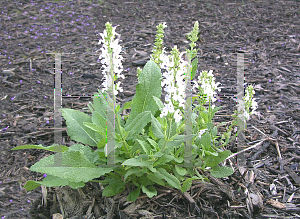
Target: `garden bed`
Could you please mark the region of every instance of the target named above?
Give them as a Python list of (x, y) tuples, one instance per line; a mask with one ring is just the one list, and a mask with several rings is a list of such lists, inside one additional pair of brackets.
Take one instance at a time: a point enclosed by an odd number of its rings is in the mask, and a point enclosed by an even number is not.
[[(53, 67), (54, 57), (44, 55), (50, 52), (76, 53), (63, 56), (63, 96), (72, 95), (73, 97), (63, 98), (63, 108), (86, 110), (90, 97), (102, 85), (101, 62), (97, 61), (99, 56), (98, 33), (102, 33), (108, 20), (114, 26), (119, 25), (115, 31), (122, 35), (120, 44), (124, 50), (124, 72), (125, 78), (122, 82), (124, 92), (118, 94), (117, 101), (122, 105), (134, 97), (137, 81), (136, 66), (143, 67), (151, 54), (155, 39), (156, 27), (159, 23), (166, 22), (164, 45), (168, 53), (175, 44), (181, 52), (189, 45), (185, 34), (191, 31), (195, 21), (199, 21), (200, 39), (197, 43), (198, 48), (199, 70), (213, 70), (217, 82), (222, 82), (219, 105), (226, 106), (215, 116), (215, 123), (229, 121), (236, 105), (231, 99), (236, 92), (237, 53), (244, 54), (245, 62), (245, 82), (253, 84), (258, 102), (260, 115), (252, 117), (245, 132), (246, 140), (249, 147), (262, 140), (262, 144), (246, 152), (247, 166), (237, 167), (235, 157), (230, 160), (236, 172), (231, 176), (217, 180), (210, 176), (210, 183), (204, 184), (195, 182), (187, 194), (181, 194), (177, 191), (169, 188), (160, 188), (158, 196), (151, 199), (142, 196), (135, 204), (124, 201), (126, 191), (117, 197), (104, 198), (92, 189), (85, 191), (86, 205), (78, 215), (83, 216), (95, 200), (89, 215), (96, 218), (187, 218), (270, 218), (299, 217), (300, 196), (299, 192), (300, 128), (300, 44), (299, 3), (295, 1), (190, 1), (129, 1), (121, 3), (113, 0), (97, 1), (52, 1), (8, 1), (2, 9), (0, 24), (1, 31), (0, 62), (1, 87), (0, 100), (1, 121), (0, 146), (1, 155), (0, 174), (0, 217), (5, 218), (30, 218), (31, 213), (44, 215), (48, 219), (55, 210), (50, 211), (54, 190), (48, 189), (48, 208), (38, 207), (41, 203), (41, 187), (27, 193), (22, 188), (28, 180), (42, 180), (44, 175), (29, 171), (30, 167), (40, 159), (53, 153), (39, 150), (30, 150), (10, 151), (16, 146), (30, 144), (52, 145), (54, 140), (53, 109)], [(73, 143), (68, 137), (64, 128), (63, 133), (65, 145), (69, 146)], [(227, 149), (237, 152), (234, 141)], [(88, 184), (85, 189), (92, 188), (93, 184)]]

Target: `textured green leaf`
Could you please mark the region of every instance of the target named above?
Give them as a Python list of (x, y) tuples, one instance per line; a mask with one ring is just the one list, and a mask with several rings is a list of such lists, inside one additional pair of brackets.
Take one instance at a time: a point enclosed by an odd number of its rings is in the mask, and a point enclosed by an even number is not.
[(102, 136), (106, 136), (105, 130), (101, 127), (93, 123), (85, 122), (83, 122), (84, 126), (85, 126), (96, 132), (100, 133)]
[(94, 152), (90, 147), (79, 144), (76, 144), (72, 145), (69, 149), (69, 151), (83, 151), (84, 155), (85, 156), (86, 156), (89, 161), (93, 163), (96, 161), (97, 161), (98, 157), (98, 153)]
[(93, 112), (92, 117), (92, 122), (96, 125), (101, 127), (102, 129), (106, 130), (106, 124), (107, 118), (102, 116), (99, 112)]
[(160, 139), (164, 138), (164, 136), (162, 126), (159, 122), (155, 117), (151, 115), (151, 123), (152, 131), (156, 138)]
[(151, 172), (147, 174), (146, 177), (153, 182), (163, 186), (165, 186), (165, 182), (163, 180), (164, 178), (162, 174), (161, 176), (161, 174), (157, 172), (153, 173)]
[(68, 185), (73, 189), (75, 189), (86, 186), (84, 182), (76, 182), (78, 183), (68, 181), (68, 180), (53, 176), (49, 175), (47, 175), (47, 177), (42, 181), (31, 181), (33, 180), (27, 181), (27, 182), (24, 187), (26, 190), (27, 191), (33, 190), (34, 189), (42, 185), (48, 187), (53, 187), (64, 186)]
[(213, 167), (217, 166), (217, 165), (225, 160), (231, 153), (229, 150), (225, 150), (227, 151), (219, 152), (218, 151), (217, 156), (214, 156), (214, 154), (205, 155), (204, 158), (203, 157), (205, 163), (207, 167)]
[(211, 175), (217, 178), (220, 178), (229, 176), (233, 174), (234, 172), (234, 171), (231, 167), (221, 166), (222, 167), (218, 166), (214, 166), (216, 167), (213, 167), (211, 171), (210, 170)]
[(136, 116), (131, 123), (125, 125), (125, 131), (129, 132), (129, 136), (133, 137), (132, 136), (132, 135), (141, 133), (142, 129), (151, 121), (151, 112), (149, 111), (144, 111)]
[(173, 175), (169, 174), (166, 170), (162, 168), (158, 168), (159, 175), (160, 173), (162, 178), (163, 176), (163, 180), (164, 178), (170, 186), (175, 188), (179, 189), (181, 188), (180, 181)]
[(129, 101), (125, 103), (123, 107), (123, 110), (131, 108), (132, 101)]
[(157, 143), (157, 142), (150, 138), (147, 138), (147, 140), (151, 145), (154, 149), (156, 151), (158, 151), (159, 147)]
[(141, 187), (143, 192), (150, 198), (152, 198), (152, 197), (157, 195), (157, 190), (152, 186), (146, 187), (142, 185)]
[(182, 163), (184, 159), (181, 157), (177, 157), (179, 158), (175, 157), (174, 160), (178, 163)]
[(127, 177), (133, 174), (135, 174), (139, 177), (143, 175), (144, 174), (143, 171), (142, 172), (140, 168), (132, 168), (128, 170), (124, 176), (124, 181), (126, 182)]
[(61, 146), (62, 150), (62, 152), (69, 150), (69, 148), (68, 147), (63, 145), (54, 144), (51, 146), (45, 147), (41, 145), (26, 145), (18, 146), (10, 150), (30, 149), (41, 149), (51, 151), (57, 151), (57, 147), (60, 146)]
[(205, 134), (201, 136), (200, 142), (202, 149), (206, 151), (210, 151), (211, 147), (211, 138), (209, 133), (207, 131)]
[(150, 60), (147, 63), (143, 69), (138, 79), (138, 83), (136, 87), (136, 93), (132, 100), (131, 111), (129, 117), (126, 124), (130, 124), (136, 117), (136, 116), (145, 111), (150, 111), (153, 116), (158, 109), (158, 107), (153, 97), (154, 96), (158, 97), (156, 98), (161, 98), (162, 91), (161, 84), (161, 78), (162, 80), (161, 72), (156, 63)]
[(144, 174), (143, 176), (138, 178), (137, 181), (139, 184), (139, 185), (143, 185), (143, 186), (147, 187), (151, 185), (152, 185), (154, 184), (150, 181), (148, 179)]
[[(95, 178), (97, 178), (110, 172), (114, 169), (110, 167), (98, 167), (94, 165), (96, 153), (94, 154), (85, 151), (81, 149), (75, 150), (76, 145), (72, 150), (70, 147), (69, 151), (66, 151), (60, 154), (56, 154), (48, 156), (49, 157), (44, 158), (33, 165), (30, 169), (32, 171), (43, 173), (65, 179), (71, 182), (87, 182)], [(60, 161), (62, 165), (58, 166)]]
[(129, 195), (127, 197), (127, 201), (133, 201), (133, 202), (139, 197), (140, 193), (140, 189), (138, 186), (136, 189), (129, 193)]
[(183, 193), (187, 191), (187, 190), (191, 188), (192, 184), (192, 181), (195, 180), (200, 179), (200, 178), (193, 176), (195, 177), (189, 178), (187, 178), (182, 184), (181, 190)]
[(196, 75), (198, 62), (198, 58), (195, 58), (192, 62), (192, 68), (191, 73), (192, 71), (191, 76), (191, 80), (193, 80), (195, 75)]
[(175, 165), (175, 169), (178, 174), (182, 176), (186, 175), (187, 173), (186, 169), (182, 167), (176, 166)]
[(177, 134), (176, 131), (176, 130), (178, 126), (176, 122), (174, 122), (171, 126), (170, 138), (171, 137), (172, 137)]
[(93, 99), (93, 103), (88, 104), (93, 108), (92, 112), (97, 112), (104, 118), (106, 118), (107, 111), (106, 113), (107, 106), (107, 102), (106, 97), (107, 93), (105, 91), (103, 92), (99, 90), (95, 93)]
[(102, 138), (102, 137), (99, 133), (95, 132), (92, 130), (83, 125), (83, 122), (92, 122), (90, 116), (82, 112), (76, 110), (70, 109), (62, 109), (62, 116), (65, 118), (67, 126), (67, 132), (71, 139), (81, 143), (90, 145), (91, 146), (97, 146), (98, 140), (99, 142)]
[(151, 146), (146, 142), (138, 139), (135, 141), (137, 141), (143, 150), (145, 154), (149, 155), (149, 153), (151, 149)]
[(215, 125), (211, 131), (211, 137), (214, 138), (217, 136), (218, 132), (218, 131), (216, 126)]
[(154, 166), (161, 165), (165, 164), (174, 159), (175, 158), (171, 155), (165, 154), (157, 160), (154, 164)]
[(125, 189), (125, 183), (123, 181), (115, 179), (114, 181), (110, 181), (109, 183), (104, 189), (102, 193), (102, 196), (108, 197), (117, 195), (118, 194), (124, 191)]
[(159, 98), (155, 96), (153, 96), (153, 100), (154, 98), (156, 105), (157, 103), (158, 109), (160, 109), (164, 108), (164, 105), (160, 98)]
[(28, 180), (24, 186), (25, 190), (26, 188), (26, 191), (30, 191), (40, 186), (41, 186), (41, 184), (36, 182), (37, 181), (30, 180), (29, 181)]
[(149, 161), (144, 161), (137, 158), (130, 158), (132, 159), (128, 159), (121, 164), (121, 165), (132, 166), (143, 166), (150, 167), (150, 165), (151, 165)]

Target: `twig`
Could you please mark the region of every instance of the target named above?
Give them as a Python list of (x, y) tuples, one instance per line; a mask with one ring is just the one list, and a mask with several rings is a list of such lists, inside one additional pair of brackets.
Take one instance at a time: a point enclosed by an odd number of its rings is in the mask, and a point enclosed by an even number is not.
[(254, 145), (243, 150), (233, 154), (226, 158), (226, 160), (231, 158), (239, 154), (251, 149), (256, 147), (260, 145), (265, 141), (268, 139), (264, 139), (262, 140), (258, 143)]
[(268, 137), (268, 136), (257, 128), (255, 126), (251, 125), (252, 127), (265, 136)]

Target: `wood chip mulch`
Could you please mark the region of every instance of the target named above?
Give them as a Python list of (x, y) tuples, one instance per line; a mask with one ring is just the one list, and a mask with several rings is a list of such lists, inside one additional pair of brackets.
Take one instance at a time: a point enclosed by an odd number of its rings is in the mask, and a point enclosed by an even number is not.
[[(28, 1), (2, 1), (0, 12), (0, 186), (0, 218), (61, 218), (60, 205), (65, 207), (65, 218), (232, 218), (300, 218), (300, 183), (299, 172), (300, 150), (300, 36), (299, 1), (272, 0), (268, 1), (250, 0), (241, 1), (191, 0), (176, 0), (156, 1), (134, 0), (121, 2), (116, 0), (88, 1), (58, 1), (46, 0)], [(181, 52), (189, 45), (184, 35), (191, 31), (195, 21), (199, 21), (200, 38), (197, 42), (199, 63), (198, 70), (213, 70), (217, 82), (222, 82), (220, 101), (215, 104), (226, 106), (215, 115), (215, 123), (230, 121), (235, 105), (232, 99), (236, 93), (237, 54), (243, 54), (245, 82), (254, 86), (260, 115), (252, 116), (245, 131), (245, 148), (253, 148), (227, 160), (225, 165), (234, 167), (235, 173), (227, 178), (215, 179), (206, 172), (201, 173), (211, 181), (206, 183), (195, 181), (190, 190), (183, 194), (174, 189), (157, 186), (158, 196), (151, 198), (142, 195), (135, 203), (126, 201), (127, 190), (117, 196), (109, 198), (101, 197), (101, 187), (95, 183), (89, 183), (79, 191), (71, 191), (68, 187), (47, 189), (47, 208), (42, 205), (41, 187), (27, 193), (23, 187), (28, 180), (42, 180), (44, 175), (29, 171), (30, 167), (39, 160), (53, 153), (36, 150), (10, 151), (17, 146), (27, 144), (40, 144), (48, 146), (53, 144), (54, 131), (53, 110), (54, 97), (53, 90), (54, 74), (53, 67), (54, 57), (45, 53), (55, 52), (74, 53), (63, 57), (63, 108), (77, 109), (86, 112), (90, 97), (102, 85), (101, 63), (98, 59), (99, 55), (98, 33), (102, 33), (108, 20), (114, 26), (119, 25), (115, 31), (121, 35), (121, 45), (123, 49), (123, 64), (125, 79), (121, 81), (125, 91), (117, 96), (117, 101), (122, 105), (134, 97), (137, 80), (136, 72), (138, 66), (143, 67), (149, 58), (154, 44), (156, 27), (160, 22), (166, 22), (164, 45), (169, 53), (175, 44)], [(65, 123), (63, 133), (65, 145), (69, 146), (73, 143), (67, 136)], [(235, 142), (226, 147), (234, 153), (238, 152)], [(245, 165), (238, 165), (236, 157), (243, 157)]]

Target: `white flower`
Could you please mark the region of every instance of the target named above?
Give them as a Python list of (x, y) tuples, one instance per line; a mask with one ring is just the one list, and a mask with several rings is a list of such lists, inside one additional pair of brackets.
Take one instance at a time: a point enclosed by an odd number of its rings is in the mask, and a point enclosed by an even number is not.
[[(258, 105), (254, 98), (253, 99), (253, 95), (255, 92), (253, 89), (252, 85), (249, 85), (246, 89), (245, 93), (246, 93), (243, 100), (234, 100), (239, 103), (238, 104), (237, 110), (239, 115), (238, 116), (239, 118), (245, 122), (250, 119), (250, 115), (255, 114), (259, 115), (258, 114), (258, 112), (254, 111), (257, 109)], [(250, 106), (252, 110), (250, 114), (249, 111), (249, 110)]]
[(180, 122), (182, 118), (181, 114), (180, 116), (180, 111), (181, 110), (177, 109), (174, 114), (175, 122)]
[[(166, 86), (164, 89), (167, 93), (165, 97), (166, 104), (161, 113), (160, 117), (167, 116), (168, 112), (173, 113), (174, 111), (172, 101), (178, 102), (179, 107), (185, 108), (185, 82), (183, 81), (185, 77), (184, 75), (187, 70), (187, 62), (181, 58), (184, 53), (180, 53), (178, 57), (179, 57), (179, 62), (175, 63), (174, 55), (167, 56), (163, 54), (160, 55), (162, 62), (160, 66), (161, 68), (167, 70), (163, 74), (163, 79), (160, 86)], [(174, 116), (176, 122), (178, 122), (182, 119), (181, 112), (179, 109), (176, 109)], [(178, 51), (175, 45), (172, 51), (173, 51), (176, 55)]]
[(164, 51), (165, 47), (164, 49), (163, 47), (162, 54), (160, 54), (160, 60), (163, 62), (161, 63), (160, 64), (161, 69), (167, 69), (168, 66), (169, 68), (170, 63), (169, 63), (170, 61), (168, 56), (163, 53), (165, 53), (165, 49)]
[(252, 101), (251, 109), (252, 108), (251, 114), (257, 114), (257, 112), (255, 111), (258, 107), (258, 103), (255, 101), (255, 97)]
[(202, 85), (199, 88), (199, 85), (195, 80), (193, 87), (194, 88), (198, 88), (202, 90), (201, 93), (202, 95), (207, 96), (206, 102), (210, 101), (208, 100), (212, 100), (212, 102), (215, 102), (216, 100), (215, 95), (218, 94), (214, 91), (216, 90), (221, 91), (221, 88), (218, 87), (220, 83), (215, 83), (215, 79), (212, 72), (214, 71), (210, 70), (207, 74), (207, 71), (202, 71), (198, 77), (198, 82)]
[[(120, 54), (122, 48), (119, 44), (118, 46), (119, 39), (113, 40), (115, 35), (119, 36), (119, 34), (116, 34), (115, 30), (117, 26), (116, 26), (109, 30), (112, 32), (112, 36), (109, 40), (109, 42), (107, 42), (105, 38), (107, 38), (108, 34), (107, 30), (104, 30), (103, 34), (100, 34), (102, 38), (102, 39), (99, 40), (98, 44), (103, 44), (102, 48), (100, 49), (102, 52), (100, 56), (99, 55), (99, 59), (102, 59), (101, 62), (103, 65), (104, 71), (103, 69), (102, 74), (104, 74), (103, 83), (104, 88), (101, 90), (103, 91), (107, 90), (108, 85), (112, 84), (113, 83), (111, 78), (106, 75), (110, 73), (111, 69), (108, 68), (108, 66), (113, 69), (112, 70), (115, 74), (116, 74), (117, 78), (125, 78), (123, 74), (121, 74), (123, 70), (122, 62), (123, 58)], [(118, 90), (122, 92), (123, 90), (120, 84), (122, 82), (118, 82), (115, 87), (114, 91), (114, 95), (118, 95)], [(108, 22), (105, 26), (111, 26)], [(112, 54), (108, 52), (111, 50)]]
[(167, 103), (164, 104), (165, 106), (162, 111), (160, 116), (162, 119), (162, 117), (167, 115), (169, 113), (167, 112), (173, 113), (174, 111), (174, 107), (172, 103), (173, 102), (168, 102), (170, 103), (165, 104)]
[(200, 130), (200, 132), (198, 134), (199, 138), (201, 138), (201, 136), (205, 133), (207, 129), (203, 129), (205, 130)]

